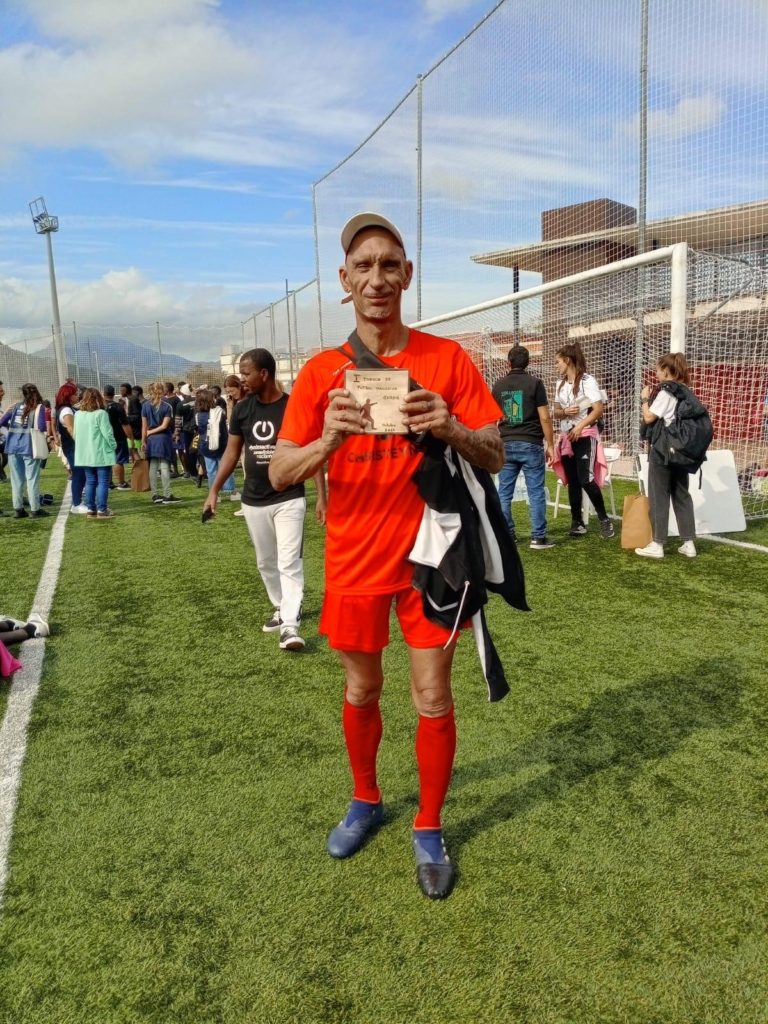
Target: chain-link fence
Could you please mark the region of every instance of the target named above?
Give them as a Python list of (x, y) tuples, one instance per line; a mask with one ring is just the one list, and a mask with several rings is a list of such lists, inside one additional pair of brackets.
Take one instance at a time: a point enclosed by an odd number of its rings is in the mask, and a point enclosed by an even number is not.
[[(176, 384), (183, 381), (193, 385), (221, 383), (226, 374), (235, 372), (242, 352), (255, 347), (265, 347), (275, 355), (279, 380), (289, 386), (318, 338), (317, 286), (312, 280), (238, 324), (199, 327), (158, 323), (130, 326), (101, 325), (72, 322), (62, 328), (68, 375), (82, 385), (102, 388), (107, 385), (138, 384), (145, 388), (150, 381), (158, 379)], [(53, 328), (40, 328), (12, 341), (0, 342), (0, 378), (6, 393), (5, 406), (19, 398), (19, 390), (25, 382), (35, 383), (45, 398), (52, 401), (59, 384), (54, 348)]]
[(768, 3), (749, 0), (548, 0), (503, 0), (439, 62), (423, 74), (395, 109), (359, 147), (313, 186), (322, 345), (336, 346), (352, 329), (353, 310), (341, 306), (339, 228), (356, 211), (372, 208), (392, 218), (403, 232), (416, 274), (404, 308), (405, 318), (421, 319), (680, 240), (695, 248), (748, 258), (765, 268), (768, 249), (768, 61)]
[[(458, 340), (470, 355), (490, 387), (508, 372), (507, 352), (517, 340), (531, 352), (531, 371), (543, 379), (551, 402), (558, 382), (554, 354), (565, 344), (577, 342), (583, 347), (589, 371), (597, 377), (604, 394), (603, 443), (618, 450), (616, 475), (635, 476), (635, 456), (640, 452), (640, 390), (643, 385), (656, 383), (653, 368), (663, 353), (684, 349), (692, 374), (694, 390), (710, 411), (715, 433), (712, 447), (733, 452), (746, 518), (768, 517), (768, 344), (767, 276), (755, 267), (712, 254), (688, 251), (677, 288), (673, 280), (672, 247), (588, 271), (519, 293), (466, 308), (418, 324), (429, 332)], [(645, 259), (656, 261), (650, 266), (639, 264)]]

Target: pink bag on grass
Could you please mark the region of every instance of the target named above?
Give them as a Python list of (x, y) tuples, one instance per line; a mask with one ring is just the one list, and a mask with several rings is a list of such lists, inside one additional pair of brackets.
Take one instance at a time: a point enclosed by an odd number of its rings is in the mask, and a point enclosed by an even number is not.
[(22, 667), (22, 664), (15, 658), (4, 644), (0, 643), (0, 677), (4, 678), (10, 676), (16, 671)]

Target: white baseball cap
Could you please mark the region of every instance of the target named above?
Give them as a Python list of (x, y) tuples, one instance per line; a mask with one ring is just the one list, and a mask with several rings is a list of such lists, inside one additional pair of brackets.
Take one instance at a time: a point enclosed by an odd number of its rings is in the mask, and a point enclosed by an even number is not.
[(341, 230), (341, 243), (344, 253), (348, 253), (354, 238), (359, 232), (367, 228), (378, 227), (388, 231), (398, 242), (405, 252), (405, 247), (401, 233), (391, 221), (381, 215), (371, 212), (362, 212), (349, 219)]

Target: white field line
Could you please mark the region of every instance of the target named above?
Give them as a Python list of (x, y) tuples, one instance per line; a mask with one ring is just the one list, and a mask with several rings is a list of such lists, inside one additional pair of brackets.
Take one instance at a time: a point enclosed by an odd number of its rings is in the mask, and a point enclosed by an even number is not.
[[(2, 905), (8, 874), (8, 863), (14, 819), (21, 780), (22, 766), (26, 752), (28, 728), (35, 699), (38, 693), (43, 666), (46, 640), (42, 638), (26, 641), (20, 648), (19, 660), (23, 661), (23, 667), (13, 675), (5, 714), (0, 731), (0, 910)], [(71, 492), (67, 486), (51, 535), (47, 554), (32, 607), (45, 621), (49, 620), (60, 569), (66, 523), (71, 505)], [(12, 614), (13, 610), (8, 609), (6, 614)]]
[(757, 551), (768, 555), (768, 547), (753, 543), (735, 540), (714, 535), (701, 535), (696, 539), (710, 541), (743, 549)]

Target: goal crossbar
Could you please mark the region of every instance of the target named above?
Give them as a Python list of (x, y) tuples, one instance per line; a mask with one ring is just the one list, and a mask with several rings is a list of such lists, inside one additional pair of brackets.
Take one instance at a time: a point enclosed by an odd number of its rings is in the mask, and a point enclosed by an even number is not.
[(672, 352), (685, 352), (687, 285), (688, 242), (681, 242), (630, 257), (502, 296), (498, 298), (419, 321), (411, 325), (414, 329), (421, 329), (448, 321), (494, 309), (504, 305), (517, 303), (574, 285), (614, 275), (622, 271), (650, 265), (668, 262), (671, 268), (670, 295), (670, 348)]

